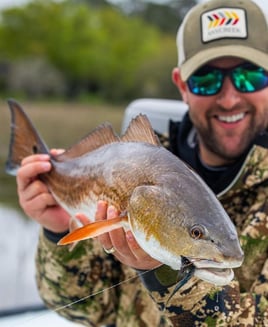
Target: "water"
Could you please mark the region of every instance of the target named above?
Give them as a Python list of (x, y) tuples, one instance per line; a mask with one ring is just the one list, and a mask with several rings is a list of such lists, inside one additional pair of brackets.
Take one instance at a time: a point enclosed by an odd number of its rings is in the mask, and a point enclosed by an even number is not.
[(1, 264), (0, 275), (0, 313), (11, 310), (41, 305), (42, 303), (38, 293), (35, 281), (35, 268), (34, 259), (37, 246), (39, 231), (39, 226), (34, 222), (26, 218), (20, 213), (14, 209), (6, 207), (0, 206), (0, 260)]

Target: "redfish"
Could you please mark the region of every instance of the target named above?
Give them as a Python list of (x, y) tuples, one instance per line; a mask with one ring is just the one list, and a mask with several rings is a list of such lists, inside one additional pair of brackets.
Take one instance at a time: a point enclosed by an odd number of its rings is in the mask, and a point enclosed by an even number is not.
[[(80, 212), (91, 219), (90, 223), (67, 234), (58, 244), (62, 245), (94, 237), (117, 228), (129, 228), (140, 246), (152, 257), (176, 270), (183, 269), (186, 263), (194, 268), (193, 275), (217, 285), (227, 285), (233, 278), (233, 268), (239, 267), (243, 260), (243, 254), (235, 227), (227, 214), (214, 194), (198, 175), (177, 157), (161, 146), (146, 116), (140, 115), (131, 121), (124, 135), (119, 136), (115, 134), (110, 124), (103, 124), (63, 153), (56, 156), (50, 154), (52, 167), (51, 172), (40, 175), (40, 179), (44, 182), (60, 205), (73, 217)], [(7, 172), (14, 174), (26, 156), (39, 153), (50, 153), (48, 149), (24, 111), (14, 100), (8, 101), (12, 116), (10, 149), (6, 168)], [(113, 205), (122, 213), (119, 217), (108, 221), (94, 222), (96, 207), (98, 200), (104, 200)]]

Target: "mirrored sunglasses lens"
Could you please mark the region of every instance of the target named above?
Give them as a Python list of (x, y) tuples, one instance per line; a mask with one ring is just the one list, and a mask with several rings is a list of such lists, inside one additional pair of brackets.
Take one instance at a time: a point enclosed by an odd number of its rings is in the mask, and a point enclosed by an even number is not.
[(209, 71), (203, 69), (199, 71), (198, 71), (188, 79), (188, 86), (191, 92), (197, 95), (213, 95), (217, 93), (218, 93), (221, 88), (223, 79), (223, 77), (222, 73), (218, 70), (214, 69)]
[(254, 66), (251, 68), (247, 68), (239, 67), (234, 70), (232, 76), (235, 87), (241, 92), (248, 93), (257, 91), (262, 89), (268, 86), (268, 78), (267, 74), (264, 69)]

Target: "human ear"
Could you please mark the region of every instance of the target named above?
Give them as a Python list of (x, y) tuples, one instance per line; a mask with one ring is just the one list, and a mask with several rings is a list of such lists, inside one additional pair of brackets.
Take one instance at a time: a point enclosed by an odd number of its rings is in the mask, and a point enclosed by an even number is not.
[(175, 67), (172, 71), (172, 80), (175, 85), (178, 89), (181, 94), (182, 98), (185, 103), (188, 103), (187, 88), (187, 84), (181, 79), (181, 75), (178, 67)]

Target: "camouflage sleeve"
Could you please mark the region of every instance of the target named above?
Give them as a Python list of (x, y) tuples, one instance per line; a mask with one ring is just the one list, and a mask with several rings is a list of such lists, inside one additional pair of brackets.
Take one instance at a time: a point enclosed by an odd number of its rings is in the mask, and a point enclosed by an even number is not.
[[(188, 327), (197, 326), (208, 327), (213, 326), (244, 327), (248, 326), (263, 327), (268, 326), (268, 305), (267, 301), (268, 281), (268, 261), (264, 267), (262, 273), (251, 292), (247, 293), (240, 293), (238, 281), (234, 280), (227, 286), (219, 287), (203, 281), (195, 277), (191, 278), (186, 284), (182, 286), (176, 294), (170, 299), (169, 299), (176, 284), (175, 283), (177, 274), (168, 267), (163, 266), (148, 274), (144, 274), (141, 278), (144, 284), (159, 307), (169, 319), (174, 327)], [(173, 278), (173, 286), (170, 285)]]
[(41, 231), (36, 258), (37, 274), (37, 282), (41, 298), (47, 306), (61, 315), (68, 319), (82, 324), (86, 326), (96, 326), (111, 325), (131, 327), (168, 326), (168, 323), (161, 318), (161, 314), (157, 307), (141, 284), (134, 270), (121, 264), (111, 255), (105, 254), (99, 242), (92, 240), (80, 241), (71, 252), (67, 246), (58, 246), (46, 237), (43, 231)]

